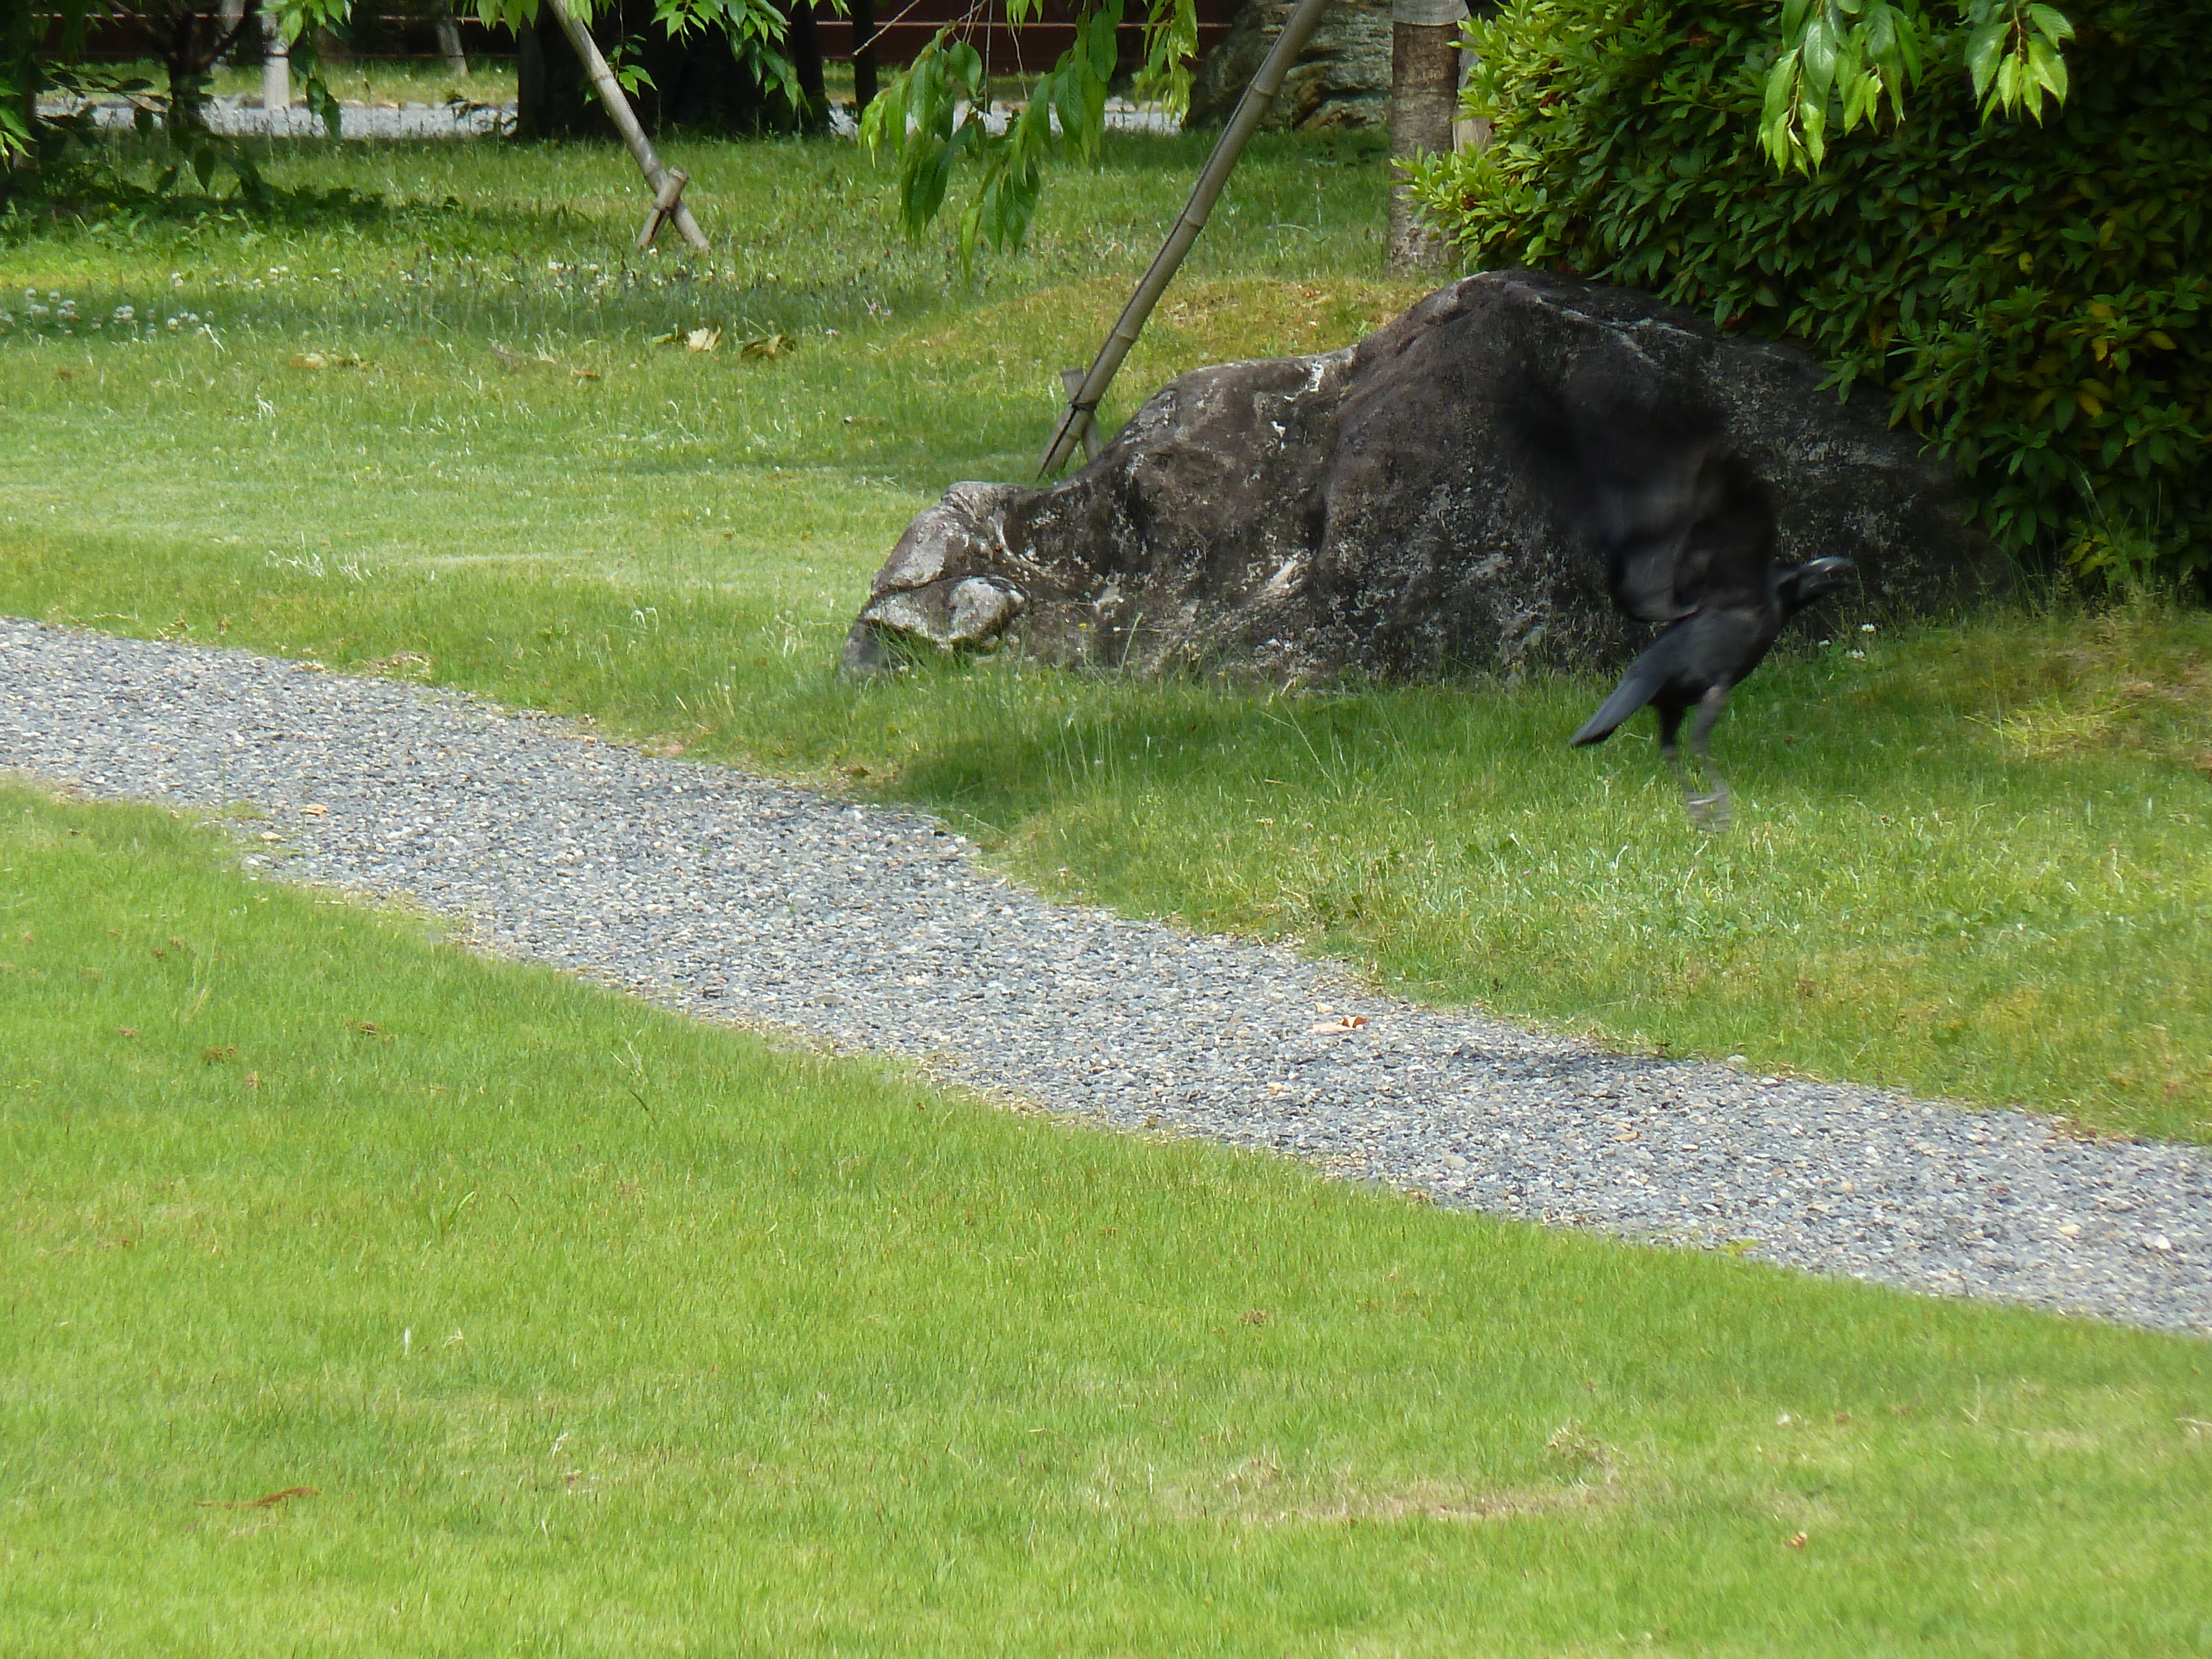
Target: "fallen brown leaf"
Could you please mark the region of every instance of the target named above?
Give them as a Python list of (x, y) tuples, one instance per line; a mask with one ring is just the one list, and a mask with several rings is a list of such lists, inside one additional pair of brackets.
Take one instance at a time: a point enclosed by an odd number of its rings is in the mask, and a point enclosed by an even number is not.
[(310, 1498), (320, 1495), (319, 1489), (302, 1485), (266, 1494), (255, 1499), (237, 1501), (203, 1500), (199, 1506), (230, 1510), (272, 1508), (278, 1504), (295, 1498)]
[(1794, 1550), (1802, 1550), (1805, 1548), (1808, 1540), (1808, 1534), (1800, 1531), (1787, 1540), (1787, 1547)]

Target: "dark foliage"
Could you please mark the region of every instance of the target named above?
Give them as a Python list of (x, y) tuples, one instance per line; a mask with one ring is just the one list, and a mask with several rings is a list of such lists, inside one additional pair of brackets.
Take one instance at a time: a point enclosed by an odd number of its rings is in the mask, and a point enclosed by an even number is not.
[(2081, 35), (2069, 52), (2073, 95), (2045, 124), (1981, 121), (1957, 62), (1960, 35), (1939, 40), (1918, 99), (1893, 130), (1836, 135), (1818, 176), (1779, 176), (1754, 137), (1775, 21), (1771, 8), (1707, 0), (1510, 0), (1494, 21), (1471, 26), (1481, 62), (1469, 88), (1470, 106), (1497, 124), (1491, 149), (1431, 162), (1419, 179), (1420, 199), (1480, 268), (1528, 264), (1650, 289), (1735, 330), (1800, 340), (1833, 364), (1839, 386), (1869, 381), (1887, 393), (1894, 416), (1948, 453), (1969, 485), (1988, 530), (2012, 550), (2055, 550), (2077, 567), (2172, 578), (2212, 568), (2212, 477), (2204, 465), (2212, 420), (2212, 58), (2202, 45), (2212, 8), (2194, 0), (2094, 0), (2066, 8)]

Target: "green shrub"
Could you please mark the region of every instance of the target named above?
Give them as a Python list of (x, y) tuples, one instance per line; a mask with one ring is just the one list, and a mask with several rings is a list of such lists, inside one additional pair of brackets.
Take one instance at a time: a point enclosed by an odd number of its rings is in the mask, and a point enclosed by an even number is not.
[(2212, 285), (2206, 274), (2212, 179), (2212, 55), (2203, 49), (2205, 4), (2103, 0), (2066, 6), (2081, 36), (2069, 52), (2072, 96), (2045, 124), (1981, 121), (1958, 61), (1964, 30), (1936, 41), (1919, 95), (1895, 130), (1836, 135), (1818, 176), (1780, 176), (1758, 149), (1755, 132), (1775, 23), (1773, 7), (1708, 0), (1509, 0), (1493, 21), (1469, 26), (1480, 61), (1468, 87), (1469, 110), (1495, 122), (1492, 147), (1427, 163), (1415, 185), (1425, 209), (1482, 269), (1528, 264), (1644, 288), (1737, 331), (1798, 340), (1830, 362), (1839, 386), (1869, 381), (1888, 395), (1895, 420), (1923, 434), (1960, 469), (1989, 531), (2009, 550), (2056, 549), (2078, 567), (2172, 579), (2212, 567), (2212, 493), (2203, 462), (2212, 422)]

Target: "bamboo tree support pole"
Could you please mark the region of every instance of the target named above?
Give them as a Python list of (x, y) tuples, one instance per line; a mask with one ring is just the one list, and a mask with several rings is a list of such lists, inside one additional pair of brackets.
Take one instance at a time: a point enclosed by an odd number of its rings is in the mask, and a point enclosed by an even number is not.
[(1224, 129), (1173, 228), (1124, 308), (1088, 373), (1071, 392), (1069, 403), (1039, 467), (1040, 477), (1053, 474), (1093, 433), (1096, 410), (1145, 324), (1201, 231), (1251, 133), (1268, 111), (1285, 75), (1316, 27), (1329, 0), (1299, 0)]
[(637, 240), (637, 246), (642, 250), (651, 246), (662, 225), (683, 210), (679, 197), (690, 175), (682, 170), (671, 168), (664, 171), (653, 207)]
[(648, 246), (663, 221), (672, 220), (686, 241), (701, 253), (709, 251), (709, 242), (679, 196), (688, 175), (665, 168), (638, 121), (628, 99), (589, 31), (562, 0), (544, 0), (581, 60), (604, 106), (622, 136), (656, 198), (639, 240), (640, 246)]

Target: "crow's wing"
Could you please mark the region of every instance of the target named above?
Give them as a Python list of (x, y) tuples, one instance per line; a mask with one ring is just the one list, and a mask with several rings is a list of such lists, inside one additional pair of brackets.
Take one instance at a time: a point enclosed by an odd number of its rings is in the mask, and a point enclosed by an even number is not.
[(1672, 622), (1689, 614), (1695, 605), (1682, 604), (1676, 597), (1683, 553), (1690, 526), (1686, 521), (1651, 534), (1620, 543), (1606, 550), (1610, 592), (1617, 609), (1631, 617), (1647, 622)]
[(1687, 634), (1680, 624), (1660, 636), (1633, 662), (1618, 687), (1570, 741), (1571, 746), (1588, 746), (1602, 741), (1666, 688), (1681, 667), (1687, 646)]

